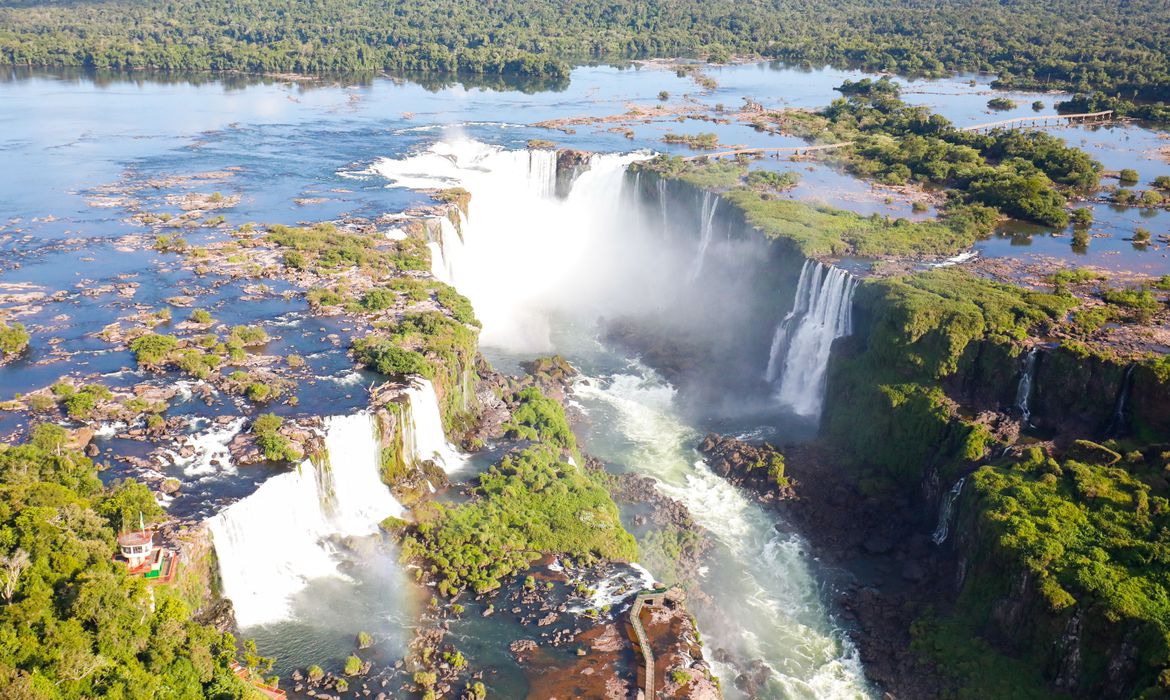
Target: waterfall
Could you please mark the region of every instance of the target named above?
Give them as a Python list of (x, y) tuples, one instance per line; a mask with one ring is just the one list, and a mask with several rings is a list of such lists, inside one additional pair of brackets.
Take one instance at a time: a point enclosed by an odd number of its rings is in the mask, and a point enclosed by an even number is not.
[(663, 236), (668, 235), (669, 230), (667, 208), (667, 182), (665, 178), (659, 177), (656, 183), (660, 212), (662, 231)]
[(1107, 436), (1114, 436), (1120, 433), (1124, 430), (1126, 422), (1125, 415), (1125, 411), (1132, 385), (1132, 376), (1134, 369), (1134, 364), (1129, 364), (1124, 373), (1115, 404), (1114, 412), (1106, 432)]
[(326, 418), (325, 457), (317, 460), (305, 460), (296, 470), (271, 477), (254, 492), (208, 519), (226, 597), (232, 601), (240, 628), (289, 619), (293, 613), (293, 598), (313, 579), (340, 575), (329, 538), (336, 536), (357, 536), (374, 534), (381, 519), (405, 512), (379, 478), (380, 451), (372, 417), (367, 413)]
[(1029, 402), (1034, 382), (1039, 347), (1033, 347), (1027, 352), (1024, 368), (1019, 381), (1016, 398), (1016, 406), (1021, 415), (1023, 425), (1029, 428), (1031, 414)]
[[(703, 194), (700, 221), (700, 240), (694, 264), (689, 274), (689, 281), (694, 282), (701, 273), (705, 258), (712, 236), (714, 218), (719, 202), (719, 197), (708, 190), (704, 190)], [(662, 208), (665, 228), (665, 200), (663, 200)]]
[[(453, 284), (454, 272), (463, 249), (463, 242), (460, 230), (450, 218), (443, 216), (433, 220), (428, 220), (427, 232), (429, 240), (427, 244), (431, 254), (431, 273), (438, 280), (448, 284)], [(463, 219), (462, 214), (458, 209), (453, 209), (454, 216), (459, 217), (461, 224)], [(430, 221), (437, 221), (437, 226), (431, 227)]]
[(807, 312), (808, 289), (814, 277), (819, 279), (823, 267), (810, 261), (806, 261), (802, 268), (794, 300), (793, 308), (788, 312), (778, 325), (773, 337), (766, 374), (767, 381), (772, 382), (778, 379), (783, 369), (791, 337), (791, 329), (793, 321)]
[(465, 459), (447, 439), (443, 427), (442, 416), (433, 384), (428, 380), (420, 378), (413, 378), (409, 387), (403, 393), (409, 398), (403, 421), (403, 443), (405, 452), (415, 464), (428, 460), (433, 461), (447, 473), (455, 472), (465, 463)]
[(808, 260), (804, 266), (792, 310), (778, 325), (766, 374), (774, 381), (776, 376), (780, 377), (777, 396), (780, 404), (803, 416), (819, 416), (822, 405), (827, 366), (832, 343), (837, 338), (849, 335), (852, 330), (852, 300), (857, 280), (843, 269)]
[(960, 495), (965, 482), (965, 477), (959, 479), (943, 497), (940, 503), (938, 522), (931, 539), (937, 545), (943, 544), (948, 537), (955, 503)]
[(432, 257), (432, 271), (436, 277), (453, 285), (471, 300), (483, 327), (479, 338), (483, 345), (533, 353), (545, 353), (552, 349), (548, 311), (568, 303), (594, 303), (594, 296), (582, 294), (577, 279), (597, 278), (597, 236), (612, 233), (615, 239), (628, 246), (628, 239), (616, 236), (631, 219), (621, 200), (626, 164), (647, 155), (593, 155), (564, 198), (556, 196), (556, 152), (547, 150), (509, 150), (473, 141), (461, 140), (437, 142), (425, 151), (400, 159), (380, 158), (371, 169), (386, 178), (392, 186), (418, 189), (462, 186), (471, 193), (471, 212), (462, 219), (463, 240), (451, 240), (445, 234), (439, 257)]

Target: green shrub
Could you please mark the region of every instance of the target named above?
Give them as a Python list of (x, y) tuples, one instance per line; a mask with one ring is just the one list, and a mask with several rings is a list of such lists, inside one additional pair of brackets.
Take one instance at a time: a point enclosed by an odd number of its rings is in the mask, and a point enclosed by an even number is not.
[(311, 307), (316, 308), (327, 306), (336, 306), (344, 303), (344, 298), (337, 292), (333, 290), (320, 288), (310, 290), (307, 294), (307, 299)]
[(212, 323), (213, 319), (210, 313), (203, 309), (195, 309), (191, 312), (190, 321), (194, 323), (204, 325)]
[(522, 570), (542, 553), (564, 554), (580, 564), (602, 560), (632, 560), (638, 551), (634, 540), (622, 527), (616, 507), (606, 490), (578, 468), (560, 460), (558, 448), (538, 444), (508, 456), (481, 475), (474, 500), (454, 508), (436, 506), (437, 518), (419, 523), (416, 534), (403, 539), (403, 557), (429, 560), (438, 576), (440, 593), (453, 594), (467, 587), (480, 594), (497, 588), (504, 578)]
[(283, 419), (275, 414), (262, 414), (254, 419), (251, 430), (256, 437), (256, 443), (267, 461), (297, 461), (303, 456), (294, 446), (290, 440), (278, 432), (283, 424)]
[(1120, 182), (1128, 184), (1136, 184), (1140, 179), (1138, 172), (1133, 169), (1128, 168), (1119, 170), (1118, 177)]
[(509, 437), (543, 442), (570, 450), (576, 450), (576, 441), (560, 403), (553, 399), (547, 397), (536, 387), (529, 387), (518, 392), (515, 398), (518, 404), (512, 413), (511, 419), (502, 426)]
[(0, 356), (10, 356), (22, 352), (27, 348), (30, 337), (23, 324), (19, 323), (15, 323), (11, 325), (0, 323)]
[(1073, 209), (1070, 217), (1074, 228), (1079, 229), (1089, 228), (1092, 224), (1094, 219), (1092, 209), (1085, 207)]
[(363, 665), (362, 659), (355, 655), (351, 655), (347, 657), (344, 666), (344, 673), (347, 675), (356, 675), (361, 672)]
[(424, 356), (415, 351), (402, 348), (392, 340), (375, 336), (355, 340), (353, 346), (356, 361), (382, 374), (399, 377), (418, 375), (429, 378), (434, 376), (434, 369)]
[(179, 346), (179, 342), (174, 336), (151, 334), (146, 334), (134, 339), (130, 344), (130, 349), (134, 354), (138, 365), (145, 367), (157, 367), (165, 363), (171, 352)]
[(228, 342), (238, 344), (246, 348), (264, 345), (269, 339), (267, 332), (261, 327), (257, 325), (244, 326), (238, 325), (232, 328), (229, 337)]

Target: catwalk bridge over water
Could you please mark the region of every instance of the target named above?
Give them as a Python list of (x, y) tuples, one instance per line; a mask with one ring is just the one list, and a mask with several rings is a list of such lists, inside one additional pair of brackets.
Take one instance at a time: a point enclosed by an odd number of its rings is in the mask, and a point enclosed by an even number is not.
[[(1099, 112), (1065, 115), (1043, 115), (1022, 117), (962, 127), (957, 130), (966, 132), (989, 133), (998, 129), (1005, 130), (1106, 123), (1115, 119), (1114, 111), (1108, 110)], [(839, 149), (853, 144), (854, 140), (837, 143), (801, 146), (766, 148), (746, 148), (685, 157), (684, 160), (717, 159), (742, 155), (756, 155), (771, 154), (778, 158), (785, 156), (799, 157)]]

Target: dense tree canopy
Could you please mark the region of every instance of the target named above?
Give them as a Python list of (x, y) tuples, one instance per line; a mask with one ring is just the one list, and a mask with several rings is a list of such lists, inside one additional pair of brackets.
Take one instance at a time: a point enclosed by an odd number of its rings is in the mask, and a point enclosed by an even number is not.
[(166, 588), (149, 589), (141, 578), (127, 578), (125, 567), (113, 561), (116, 531), (143, 514), (147, 519), (162, 513), (147, 487), (130, 481), (104, 489), (89, 458), (65, 447), (66, 430), (46, 423), (38, 428), (28, 444), (0, 447), (0, 684), (5, 698), (247, 698), (254, 695), (228, 668), (236, 654), (234, 639), (191, 621), (191, 609), (178, 593)]
[(654, 0), (478, 0), (387, 2), (371, 0), (172, 0), (119, 0), (61, 3), (42, 0), (0, 1), (0, 62), (22, 65), (260, 71), (308, 71), (401, 69), (494, 74), (565, 75), (567, 61), (703, 53), (720, 60), (734, 52), (816, 64), (856, 65), (875, 70), (930, 74), (959, 70), (993, 70), (1012, 85), (1098, 89), (1125, 97), (1170, 98), (1170, 6), (1161, 0), (1132, 0), (1123, 4), (1082, 0), (950, 0), (683, 0), (667, 3)]

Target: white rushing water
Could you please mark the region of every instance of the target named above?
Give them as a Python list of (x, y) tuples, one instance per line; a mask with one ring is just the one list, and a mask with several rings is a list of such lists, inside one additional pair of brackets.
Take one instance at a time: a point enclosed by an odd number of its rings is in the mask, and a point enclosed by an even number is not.
[[(661, 257), (663, 237), (653, 237), (653, 247), (636, 248), (638, 213), (621, 201), (624, 167), (638, 156), (595, 156), (564, 199), (554, 197), (555, 155), (550, 152), (510, 152), (472, 142), (439, 142), (420, 154), (401, 160), (380, 159), (373, 169), (400, 187), (465, 187), (472, 193), (469, 216), (463, 221), (463, 241), (454, 242), (444, 230), (435, 272), (471, 299), (484, 326), (480, 345), (515, 353), (573, 352), (577, 347), (553, 347), (553, 321), (577, 328), (597, 318), (596, 308), (582, 302), (606, 294), (607, 269), (628, 264), (643, 278), (662, 270), (684, 281), (704, 269), (718, 198), (705, 197), (698, 226), (699, 240), (682, 265), (668, 266)], [(664, 493), (683, 502), (700, 524), (711, 531), (720, 544), (704, 586), (715, 602), (700, 613), (700, 626), (710, 648), (724, 648), (746, 664), (760, 659), (772, 672), (766, 695), (785, 698), (863, 698), (869, 696), (856, 652), (835, 626), (824, 606), (803, 540), (777, 526), (776, 518), (708, 468), (692, 449), (699, 436), (674, 410), (674, 389), (637, 365), (633, 372), (579, 382), (575, 395), (595, 417), (593, 430), (605, 432), (586, 441), (587, 450), (654, 477)], [(822, 318), (829, 314), (817, 300), (851, 295), (852, 278), (834, 267), (818, 272), (847, 288), (819, 291), (806, 302)], [(620, 313), (640, 301), (626, 288), (608, 306)], [(658, 208), (649, 218), (667, 220), (665, 187), (659, 187)], [(728, 697), (739, 697), (728, 676), (723, 678)]]
[(778, 399), (781, 404), (801, 416), (819, 417), (823, 403), (827, 367), (833, 341), (852, 332), (852, 300), (857, 280), (846, 271), (836, 267), (809, 260), (803, 266), (792, 310), (780, 321), (775, 332), (766, 373), (769, 382), (779, 380)]
[(482, 325), (481, 344), (538, 353), (552, 350), (548, 317), (550, 308), (587, 300), (587, 294), (570, 294), (565, 281), (598, 274), (589, 267), (591, 246), (597, 242), (599, 218), (610, 217), (615, 228), (623, 221), (618, 207), (626, 165), (644, 155), (595, 155), (565, 198), (555, 197), (556, 153), (550, 150), (511, 151), (469, 140), (440, 141), (421, 153), (402, 159), (379, 159), (372, 169), (398, 187), (421, 188), (463, 187), (472, 193), (468, 216), (464, 219), (462, 240), (448, 224), (441, 227), (442, 240), (431, 245), (443, 255), (432, 258), (432, 272), (441, 280), (455, 283), (461, 293), (471, 299)]
[(1016, 406), (1020, 413), (1022, 422), (1025, 427), (1030, 425), (1031, 413), (1029, 404), (1034, 381), (1038, 351), (1038, 347), (1033, 347), (1028, 351), (1017, 389)]
[[(673, 407), (674, 389), (644, 368), (634, 365), (635, 372), (579, 381), (573, 391), (597, 424), (604, 418), (614, 437), (589, 444), (604, 458), (620, 461), (656, 478), (662, 493), (683, 503), (699, 524), (713, 534), (719, 544), (703, 588), (713, 595), (712, 609), (696, 611), (709, 647), (726, 649), (745, 662), (761, 658), (773, 673), (768, 686), (768, 697), (797, 698), (868, 698), (858, 653), (837, 630), (821, 600), (818, 584), (810, 569), (807, 548), (798, 536), (775, 530), (773, 516), (715, 473), (692, 450), (700, 435), (682, 421)], [(730, 698), (738, 695), (726, 676), (722, 685)]]
[(441, 412), (433, 385), (429, 380), (417, 377), (411, 379), (411, 385), (403, 392), (408, 398), (408, 407), (405, 413), (403, 431), (404, 450), (414, 463), (428, 460), (432, 460), (446, 472), (451, 473), (463, 466), (466, 460), (447, 439), (443, 428)]
[[(713, 228), (714, 218), (719, 202), (719, 196), (709, 191), (703, 190), (700, 220), (699, 243), (696, 257), (688, 278), (692, 282), (698, 279), (702, 271), (707, 252), (713, 235)], [(665, 225), (665, 209), (663, 205), (664, 227)], [(661, 184), (665, 180), (659, 180)]]
[(965, 477), (959, 479), (947, 493), (942, 496), (936, 528), (932, 536), (932, 541), (937, 545), (943, 544), (949, 535), (953, 513), (954, 505), (961, 494), (965, 481)]
[(390, 515), (400, 516), (404, 511), (379, 478), (380, 451), (371, 415), (360, 414), (327, 418), (325, 443), (328, 459), (318, 466), (306, 459), (296, 470), (270, 477), (254, 493), (220, 512), (208, 521), (219, 564), (225, 595), (232, 601), (240, 628), (282, 621), (292, 617), (292, 598), (314, 579), (340, 575), (330, 536), (361, 536), (375, 533), (379, 522)]

